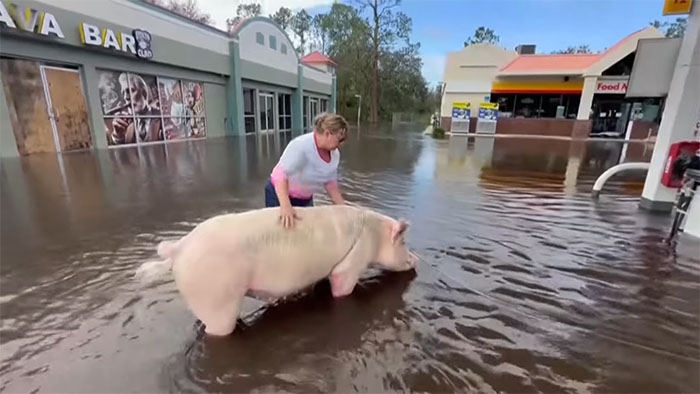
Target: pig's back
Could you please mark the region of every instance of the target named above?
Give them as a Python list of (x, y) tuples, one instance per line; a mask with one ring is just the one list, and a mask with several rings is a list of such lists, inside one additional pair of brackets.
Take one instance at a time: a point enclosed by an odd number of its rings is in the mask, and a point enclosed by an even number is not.
[(279, 222), (279, 208), (264, 209), (248, 214), (240, 215), (237, 227), (241, 241), (238, 246), (253, 263), (250, 288), (280, 296), (296, 291), (327, 276), (331, 270), (347, 253), (359, 235), (361, 227), (362, 212), (357, 208), (341, 206), (325, 206), (309, 208), (295, 208), (301, 219), (297, 220), (293, 229), (284, 229)]

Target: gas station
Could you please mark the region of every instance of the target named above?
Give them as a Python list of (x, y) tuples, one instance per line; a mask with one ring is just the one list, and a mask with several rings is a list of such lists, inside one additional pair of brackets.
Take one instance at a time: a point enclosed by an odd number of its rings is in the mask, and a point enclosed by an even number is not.
[[(683, 182), (682, 173), (674, 172), (683, 162), (687, 162), (695, 155), (699, 154), (700, 138), (700, 7), (691, 0), (665, 0), (663, 15), (688, 15), (687, 25), (674, 68), (665, 107), (645, 182), (640, 204), (641, 208), (653, 211), (670, 212), (675, 208), (679, 211), (676, 203), (679, 199), (679, 188)], [(693, 179), (694, 170), (686, 170), (687, 184), (682, 190), (687, 189), (689, 205), (684, 209), (680, 208), (685, 217), (680, 224), (683, 232), (700, 239), (700, 198), (695, 189), (700, 179)], [(681, 192), (681, 200), (685, 196)]]

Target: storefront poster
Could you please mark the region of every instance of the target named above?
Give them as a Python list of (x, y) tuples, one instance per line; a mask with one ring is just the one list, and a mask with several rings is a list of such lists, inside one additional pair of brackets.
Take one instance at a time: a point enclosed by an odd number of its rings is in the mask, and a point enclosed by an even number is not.
[(185, 102), (190, 115), (196, 117), (204, 117), (204, 103), (203, 84), (198, 82), (188, 81), (182, 81), (183, 89), (185, 93)]
[(158, 84), (160, 95), (162, 102), (162, 112), (164, 117), (185, 117), (185, 108), (180, 81), (173, 79), (158, 77)]
[(164, 117), (164, 122), (165, 140), (173, 140), (187, 138), (191, 134), (187, 120), (185, 117)]
[(117, 145), (202, 137), (206, 136), (205, 108), (202, 82), (180, 80), (149, 75), (109, 70), (99, 71), (99, 88), (104, 120), (106, 137), (109, 145)]
[(454, 102), (452, 108), (452, 119), (463, 120), (468, 120), (470, 117), (470, 103), (466, 102)]
[(122, 93), (122, 90), (120, 82), (120, 75), (126, 76), (126, 73), (114, 71), (100, 71), (98, 85), (102, 107), (103, 115), (108, 116), (114, 116), (131, 115), (131, 109), (128, 100), (128, 96)]
[(105, 132), (108, 144), (110, 146), (136, 143), (136, 138), (133, 125), (133, 117), (111, 117), (109, 118), (104, 118)]
[(195, 138), (200, 138), (206, 136), (206, 125), (205, 118), (201, 117), (199, 118), (192, 118), (190, 121), (190, 137)]
[(496, 103), (488, 103), (484, 102), (480, 104), (478, 117), (480, 120), (497, 121), (498, 117), (498, 112), (499, 105)]

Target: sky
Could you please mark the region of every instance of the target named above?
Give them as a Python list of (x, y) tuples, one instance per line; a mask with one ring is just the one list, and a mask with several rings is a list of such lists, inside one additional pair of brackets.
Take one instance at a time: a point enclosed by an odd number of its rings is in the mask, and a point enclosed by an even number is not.
[[(595, 51), (604, 50), (632, 32), (645, 27), (653, 20), (672, 21), (675, 17), (662, 17), (663, 0), (403, 0), (398, 9), (413, 19), (412, 41), (421, 43), (420, 55), (423, 61), (423, 75), (431, 85), (441, 81), (447, 52), (463, 49), (463, 43), (480, 25), (493, 29), (500, 38), (499, 45), (511, 50), (520, 44), (535, 44), (537, 53), (545, 53), (575, 45), (588, 45)], [(217, 27), (225, 28), (225, 19), (234, 16), (237, 4), (256, 2), (261, 4), (265, 16), (284, 6), (296, 10), (303, 8), (312, 14), (327, 12), (334, 0), (198, 0), (201, 9), (211, 15)]]

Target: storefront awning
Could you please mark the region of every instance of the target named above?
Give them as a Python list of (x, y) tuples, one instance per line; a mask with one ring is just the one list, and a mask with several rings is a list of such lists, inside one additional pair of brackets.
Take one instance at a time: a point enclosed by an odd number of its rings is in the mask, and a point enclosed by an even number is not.
[(563, 94), (580, 94), (583, 89), (583, 80), (579, 79), (564, 81), (564, 78), (555, 80), (512, 79), (500, 79), (493, 82), (491, 92), (494, 93), (540, 93)]

